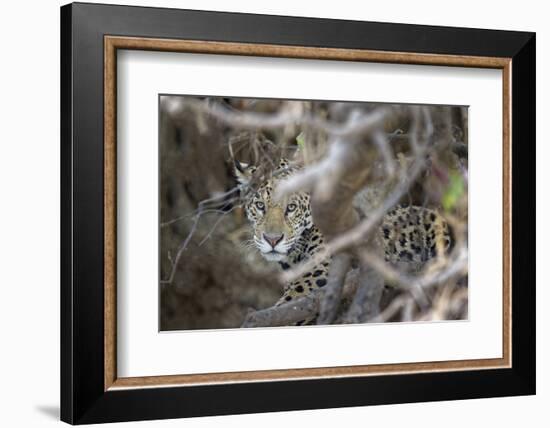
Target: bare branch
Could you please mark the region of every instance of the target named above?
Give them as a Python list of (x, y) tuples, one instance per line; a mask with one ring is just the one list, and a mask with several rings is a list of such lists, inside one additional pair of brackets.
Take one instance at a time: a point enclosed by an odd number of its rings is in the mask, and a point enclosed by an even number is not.
[(313, 316), (317, 313), (319, 305), (319, 293), (311, 293), (311, 294), (283, 304), (265, 309), (249, 313), (241, 327), (259, 327), (282, 326), (288, 326)]
[(361, 266), (360, 270), (359, 287), (349, 308), (342, 318), (342, 323), (363, 323), (371, 320), (379, 315), (379, 307), (384, 287), (384, 282), (382, 277), (375, 270), (371, 269), (367, 266)]
[(311, 127), (328, 133), (334, 136), (350, 136), (364, 133), (376, 123), (380, 122), (386, 114), (385, 110), (389, 109), (381, 108), (372, 114), (358, 114), (350, 115), (349, 120), (342, 124), (332, 123), (313, 115), (307, 114), (300, 110), (289, 108), (284, 108), (274, 114), (267, 114), (248, 111), (242, 112), (231, 109), (219, 103), (208, 100), (200, 100), (188, 98), (177, 99), (167, 98), (161, 100), (166, 111), (175, 116), (180, 115), (186, 109), (191, 109), (197, 112), (206, 113), (235, 128), (258, 130), (259, 129), (273, 129), (284, 128), (293, 123)]
[[(160, 227), (165, 227), (175, 223), (181, 220), (190, 218), (197, 215), (204, 214), (208, 209), (208, 204), (214, 204), (214, 206), (218, 206), (220, 202), (224, 202), (226, 207), (227, 204), (239, 199), (239, 197), (231, 198), (228, 200), (226, 200), (227, 197), (234, 194), (240, 190), (238, 186), (236, 186), (225, 192), (216, 194), (210, 198), (202, 200), (199, 204), (197, 208), (193, 213), (182, 216), (169, 220), (160, 223)], [(223, 209), (223, 207), (219, 209)]]
[[(375, 255), (367, 251), (360, 252), (359, 256), (363, 263), (373, 268), (385, 278), (389, 282), (400, 288), (411, 292), (418, 301), (426, 301), (423, 290), (433, 285), (442, 283), (451, 279), (457, 276), (466, 274), (468, 266), (468, 253), (466, 247), (461, 247), (453, 250), (453, 256), (447, 260), (443, 261), (441, 268), (431, 270), (427, 265), (425, 274), (418, 276), (405, 275)], [(439, 264), (436, 258), (433, 264)]]
[(410, 295), (404, 294), (392, 300), (392, 302), (378, 315), (370, 320), (371, 323), (382, 323), (387, 322), (399, 313), (399, 311), (406, 307), (413, 299)]
[(317, 325), (329, 324), (333, 322), (336, 316), (340, 301), (345, 278), (349, 268), (351, 259), (349, 255), (345, 253), (340, 253), (333, 258), (331, 265), (327, 283), (322, 292), (322, 298), (320, 306), (320, 312), (317, 321)]

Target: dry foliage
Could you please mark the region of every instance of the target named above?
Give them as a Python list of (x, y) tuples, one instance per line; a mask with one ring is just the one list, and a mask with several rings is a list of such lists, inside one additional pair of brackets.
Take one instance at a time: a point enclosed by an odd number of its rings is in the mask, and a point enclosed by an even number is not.
[[(317, 324), (428, 320), (466, 319), (468, 305), (467, 266), (467, 109), (459, 107), (391, 105), (383, 104), (211, 98), (165, 96), (161, 98), (160, 133), (161, 330), (290, 325), (308, 315), (318, 314)], [(278, 196), (304, 189), (310, 193), (314, 221), (327, 239), (326, 249), (319, 256), (333, 258), (327, 286), (317, 293), (277, 307), (271, 306), (282, 293), (282, 284), (301, 275), (320, 260), (314, 258), (284, 273), (262, 259), (251, 243), (249, 227), (243, 214), (241, 195), (232, 174), (233, 160), (252, 162), (267, 171), (273, 169), (282, 156), (304, 167), (277, 189)], [(406, 263), (389, 264), (384, 261), (381, 245), (373, 233), (389, 210), (401, 202), (434, 208), (443, 214), (453, 229), (454, 246), (448, 254), (421, 265)]]

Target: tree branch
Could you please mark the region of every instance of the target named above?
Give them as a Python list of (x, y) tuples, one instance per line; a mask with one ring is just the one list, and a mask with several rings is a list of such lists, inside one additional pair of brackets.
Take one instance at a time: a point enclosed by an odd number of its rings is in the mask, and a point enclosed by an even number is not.
[(288, 326), (313, 316), (317, 313), (319, 305), (319, 293), (311, 293), (311, 294), (277, 306), (273, 306), (262, 310), (249, 312), (244, 321), (241, 327), (245, 328), (256, 327)]
[(340, 253), (334, 257), (331, 263), (327, 284), (322, 291), (322, 297), (319, 314), (317, 321), (317, 325), (330, 324), (334, 321), (336, 316), (341, 299), (341, 296), (345, 278), (350, 266), (351, 257), (346, 253)]
[(352, 302), (348, 310), (341, 319), (342, 323), (363, 323), (376, 318), (379, 314), (379, 307), (384, 287), (384, 281), (377, 271), (370, 268), (368, 266), (362, 265), (360, 269), (359, 286)]

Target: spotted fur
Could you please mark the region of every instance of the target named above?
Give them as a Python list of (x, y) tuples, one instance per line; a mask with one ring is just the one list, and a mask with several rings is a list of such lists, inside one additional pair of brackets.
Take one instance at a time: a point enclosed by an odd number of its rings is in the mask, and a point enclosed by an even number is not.
[(389, 211), (385, 216), (380, 229), (384, 244), (384, 253), (386, 261), (393, 263), (403, 261), (423, 263), (430, 259), (447, 252), (451, 245), (451, 236), (449, 226), (442, 216), (434, 210), (422, 207), (401, 205)]
[[(256, 190), (246, 189), (257, 167), (241, 163), (236, 163), (235, 174), (244, 191), (246, 215), (253, 229), (253, 239), (256, 247), (265, 259), (276, 262), (285, 270), (310, 258), (322, 248), (324, 241), (323, 235), (313, 222), (309, 194), (302, 192), (297, 192), (278, 201), (274, 199), (274, 190), (279, 182), (293, 174), (297, 169), (291, 167), (286, 159), (282, 159), (270, 178), (260, 183)], [(384, 218), (379, 230), (384, 246), (385, 261), (392, 263), (401, 261), (424, 262), (448, 250), (451, 244), (451, 238), (448, 225), (436, 211), (418, 206), (400, 206), (390, 210)], [(310, 293), (326, 285), (331, 261), (327, 259), (295, 281), (285, 285), (284, 294), (276, 304), (281, 304)]]

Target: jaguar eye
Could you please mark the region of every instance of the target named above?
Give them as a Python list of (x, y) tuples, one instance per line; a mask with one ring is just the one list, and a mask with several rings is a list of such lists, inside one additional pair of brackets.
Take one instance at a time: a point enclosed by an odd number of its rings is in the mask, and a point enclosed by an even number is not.
[(255, 204), (256, 206), (259, 210), (263, 210), (265, 208), (265, 204), (263, 202), (259, 201), (258, 200)]
[(296, 204), (292, 203), (287, 206), (287, 212), (292, 212), (296, 210), (297, 206)]

